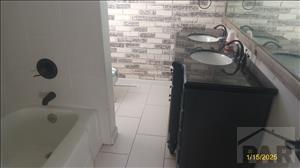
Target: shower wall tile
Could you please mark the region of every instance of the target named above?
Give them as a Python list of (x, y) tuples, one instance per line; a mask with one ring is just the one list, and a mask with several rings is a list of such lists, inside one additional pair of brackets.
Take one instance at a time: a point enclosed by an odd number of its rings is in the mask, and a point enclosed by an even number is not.
[(152, 0), (142, 1), (137, 0), (133, 1), (108, 1), (109, 20), (110, 30), (111, 53), (113, 65), (118, 69), (121, 78), (132, 78), (158, 80), (167, 80), (171, 77), (170, 68), (173, 59), (175, 40), (175, 33), (181, 30), (182, 27), (212, 27), (217, 24), (221, 23), (221, 19), (225, 11), (225, 1), (213, 1), (211, 7), (205, 10), (200, 9), (196, 0), (192, 0), (180, 1), (176, 0), (170, 1), (162, 1)]

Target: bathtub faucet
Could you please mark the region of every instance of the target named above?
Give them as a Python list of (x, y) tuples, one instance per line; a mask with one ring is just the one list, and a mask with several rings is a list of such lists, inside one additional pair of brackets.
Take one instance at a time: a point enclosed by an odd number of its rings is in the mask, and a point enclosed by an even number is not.
[(52, 91), (53, 92), (50, 92), (44, 97), (42, 101), (42, 105), (47, 106), (45, 105), (49, 105), (47, 104), (56, 97), (56, 93)]

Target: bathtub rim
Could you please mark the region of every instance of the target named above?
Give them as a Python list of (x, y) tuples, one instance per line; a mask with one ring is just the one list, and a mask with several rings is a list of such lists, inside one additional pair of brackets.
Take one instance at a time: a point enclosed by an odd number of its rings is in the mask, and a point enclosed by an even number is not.
[(48, 106), (34, 105), (33, 106), (29, 106), (21, 108), (17, 110), (6, 115), (5, 117), (1, 118), (1, 128), (3, 123), (3, 122), (6, 118), (16, 114), (18, 112), (23, 111), (27, 111), (31, 109), (35, 110), (48, 109), (51, 111), (56, 111), (54, 110), (60, 111), (63, 113), (73, 113), (78, 116), (78, 118), (75, 122), (73, 126), (63, 138), (57, 146), (52, 152), (51, 156), (43, 163), (42, 167), (64, 167), (72, 155), (74, 151), (82, 136), (87, 129), (89, 119), (94, 115), (92, 114), (97, 114), (97, 110), (95, 109), (90, 108), (74, 107), (56, 106), (50, 105)]

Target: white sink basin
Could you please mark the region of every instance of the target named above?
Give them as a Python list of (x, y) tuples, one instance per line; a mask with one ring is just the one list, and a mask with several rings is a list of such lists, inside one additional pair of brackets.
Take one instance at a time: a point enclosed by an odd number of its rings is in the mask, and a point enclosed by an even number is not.
[(223, 38), (219, 37), (215, 37), (210, 35), (202, 34), (192, 34), (188, 35), (188, 38), (191, 40), (199, 42), (205, 42), (210, 43), (217, 42), (221, 39)]
[(233, 61), (232, 59), (225, 55), (220, 53), (209, 51), (198, 51), (193, 53), (189, 56), (193, 59), (199, 62), (209, 65), (223, 66), (231, 64)]

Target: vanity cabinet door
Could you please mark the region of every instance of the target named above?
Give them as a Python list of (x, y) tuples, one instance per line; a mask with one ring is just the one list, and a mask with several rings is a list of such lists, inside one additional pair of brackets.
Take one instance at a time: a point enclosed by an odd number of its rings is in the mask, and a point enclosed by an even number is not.
[(183, 65), (177, 62), (173, 62), (172, 66), (173, 66), (172, 82), (172, 86), (170, 98), (170, 110), (169, 119), (168, 138), (168, 146), (170, 153), (174, 154), (177, 145), (177, 141), (179, 125), (179, 120), (181, 105), (182, 94), (183, 90), (184, 76), (184, 69)]
[[(206, 84), (199, 84), (199, 88), (187, 88), (188, 83), (185, 85), (183, 96), (183, 110), (181, 118), (182, 122), (176, 155), (179, 168), (201, 167), (206, 168), (252, 168), (256, 165), (247, 163), (241, 164), (237, 164), (237, 148), (242, 146), (237, 145), (238, 140), (237, 133), (237, 129), (240, 127), (265, 127), (268, 116), (274, 95), (266, 93), (256, 93), (235, 91), (231, 91), (224, 89), (222, 90), (206, 86)], [(258, 136), (255, 140), (256, 145), (259, 146), (262, 137)]]

